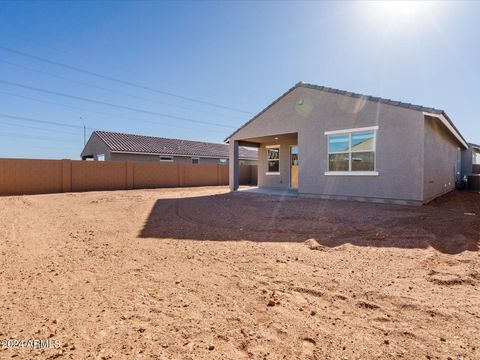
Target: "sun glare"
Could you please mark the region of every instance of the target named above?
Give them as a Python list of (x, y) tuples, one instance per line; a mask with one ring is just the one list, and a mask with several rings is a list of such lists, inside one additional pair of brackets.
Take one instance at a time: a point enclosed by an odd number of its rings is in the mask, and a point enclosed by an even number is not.
[(389, 23), (390, 25), (411, 23), (420, 21), (423, 16), (425, 16), (432, 3), (431, 1), (403, 1), (396, 0), (392, 1), (373, 1), (368, 3), (370, 15), (378, 20)]

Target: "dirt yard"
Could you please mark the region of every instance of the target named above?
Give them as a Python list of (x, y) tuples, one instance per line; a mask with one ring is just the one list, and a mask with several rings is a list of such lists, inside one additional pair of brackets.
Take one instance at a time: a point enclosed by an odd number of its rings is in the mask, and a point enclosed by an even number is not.
[[(0, 349), (0, 358), (33, 359), (244, 359), (480, 359), (480, 194), (452, 193), (424, 207), (415, 207), (280, 197), (228, 192), (227, 187), (213, 188), (146, 190), (46, 195), (0, 198), (0, 340), (24, 339), (24, 348)], [(50, 339), (50, 348), (31, 348), (27, 346), (31, 339)]]

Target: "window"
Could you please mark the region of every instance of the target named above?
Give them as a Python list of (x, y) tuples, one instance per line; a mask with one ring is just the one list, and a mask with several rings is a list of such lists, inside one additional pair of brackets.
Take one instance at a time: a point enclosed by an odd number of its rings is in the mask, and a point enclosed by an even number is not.
[(226, 165), (227, 163), (227, 159), (219, 159), (219, 163), (222, 165)]
[(160, 162), (173, 162), (173, 157), (171, 156), (160, 156)]
[(191, 163), (194, 164), (199, 164), (199, 158), (191, 158)]
[(278, 146), (270, 146), (268, 147), (267, 148), (267, 174), (279, 174), (279, 161), (280, 147)]
[(329, 136), (328, 140), (329, 154), (329, 171), (349, 171), (349, 159), (350, 137), (349, 133), (345, 135), (335, 135)]
[(473, 155), (473, 164), (480, 164), (480, 151), (478, 152), (474, 150)]
[(97, 161), (105, 161), (105, 154), (100, 154), (98, 155), (97, 156)]
[(329, 162), (327, 175), (343, 174), (378, 175), (375, 169), (375, 158), (376, 136), (377, 127), (372, 128), (366, 128), (341, 131), (327, 132), (328, 138), (328, 152)]

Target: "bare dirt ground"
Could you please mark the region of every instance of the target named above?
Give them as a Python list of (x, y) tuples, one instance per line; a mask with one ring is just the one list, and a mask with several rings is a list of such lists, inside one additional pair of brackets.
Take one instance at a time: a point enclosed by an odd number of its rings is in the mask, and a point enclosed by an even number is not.
[(147, 190), (28, 196), (0, 198), (0, 339), (48, 339), (61, 341), (61, 349), (0, 349), (0, 358), (134, 359), (480, 359), (480, 194), (452, 193), (423, 208), (230, 193), (223, 187), (212, 188)]

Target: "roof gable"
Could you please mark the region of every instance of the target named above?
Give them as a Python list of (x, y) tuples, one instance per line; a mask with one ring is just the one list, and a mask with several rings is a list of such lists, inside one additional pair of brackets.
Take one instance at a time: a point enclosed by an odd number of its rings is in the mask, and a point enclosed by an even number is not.
[(399, 107), (434, 115), (443, 116), (450, 125), (457, 136), (460, 139), (466, 144), (465, 140), (446, 113), (442, 110), (434, 108), (402, 102), (384, 98), (367, 95), (321, 86), (310, 84), (303, 82), (299, 82), (266, 107), (251, 119), (227, 137), (224, 141), (228, 142), (230, 138), (258, 118), (273, 106), (284, 98), (294, 90), (301, 87), (331, 93), (357, 98), (361, 98), (365, 100)]

